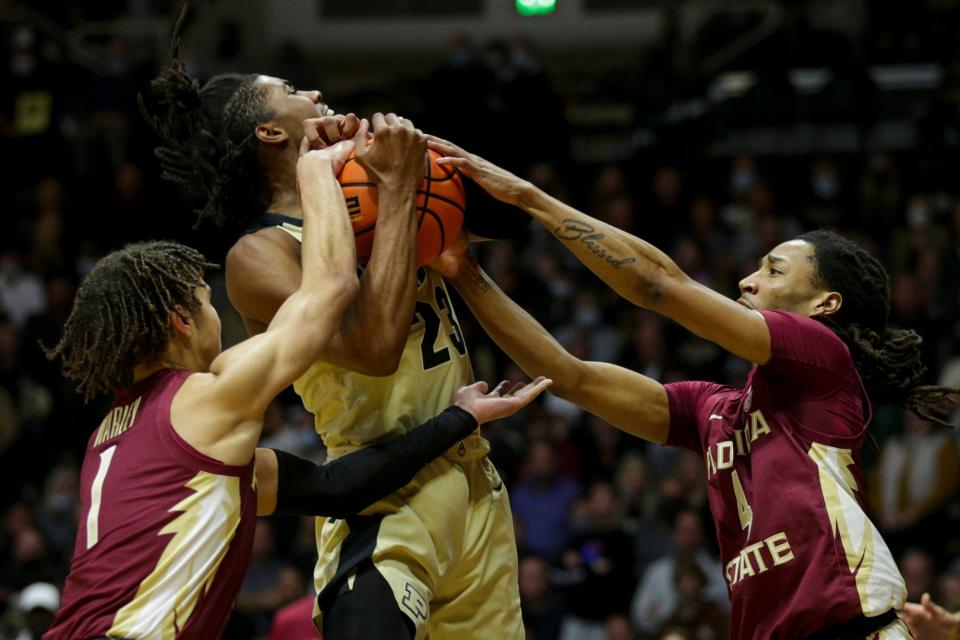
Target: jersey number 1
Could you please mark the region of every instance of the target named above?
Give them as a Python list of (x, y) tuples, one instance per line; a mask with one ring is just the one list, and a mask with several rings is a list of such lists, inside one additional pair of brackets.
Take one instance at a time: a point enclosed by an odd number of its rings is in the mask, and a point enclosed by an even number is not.
[(102, 496), (103, 485), (115, 452), (117, 445), (113, 445), (101, 452), (99, 466), (91, 487), (90, 506), (86, 523), (86, 533), (87, 549), (92, 548), (99, 540), (99, 514)]

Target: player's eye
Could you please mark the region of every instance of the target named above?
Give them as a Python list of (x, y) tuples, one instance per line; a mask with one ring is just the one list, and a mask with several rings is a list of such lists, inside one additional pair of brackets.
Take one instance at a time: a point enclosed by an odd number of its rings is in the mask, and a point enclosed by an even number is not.
[(776, 274), (782, 274), (782, 271), (772, 267), (771, 266), (769, 270), (771, 275)]

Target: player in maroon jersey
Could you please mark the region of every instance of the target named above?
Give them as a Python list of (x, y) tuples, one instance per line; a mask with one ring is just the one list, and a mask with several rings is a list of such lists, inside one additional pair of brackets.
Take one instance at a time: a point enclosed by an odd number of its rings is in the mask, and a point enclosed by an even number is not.
[(871, 416), (871, 403), (894, 404), (943, 425), (958, 390), (917, 385), (924, 369), (920, 360), (920, 335), (888, 327), (889, 278), (880, 263), (855, 244), (831, 232), (815, 231), (779, 245), (762, 258), (759, 270), (740, 281), (741, 299), (730, 301), (684, 274), (668, 256), (640, 239), (571, 208), (502, 169), (443, 140), (432, 138), (430, 145), (448, 157), (442, 162), (460, 169), (498, 199), (519, 206), (548, 229), (589, 268), (627, 300), (670, 317), (694, 333), (755, 364), (743, 390), (708, 382), (664, 384), (612, 364), (580, 361), (565, 351), (538, 323), (504, 295), (465, 252), (463, 244), (447, 253), (443, 268), (493, 339), (528, 373), (549, 373), (555, 381), (554, 392), (626, 431), (652, 441), (690, 449), (703, 456), (725, 574), (732, 602), (731, 637), (742, 639), (807, 638), (908, 638), (908, 630), (895, 615), (906, 599), (904, 583), (881, 536), (865, 514), (860, 451)]
[[(321, 467), (276, 450), (256, 449), (266, 405), (316, 360), (357, 291), (355, 244), (346, 205), (335, 175), (357, 141), (359, 154), (376, 154), (390, 165), (422, 146), (422, 135), (408, 123), (388, 122), (378, 113), (376, 144), (367, 143), (365, 122), (354, 141), (345, 141), (320, 151), (303, 150), (297, 169), (305, 221), (300, 289), (285, 302), (265, 332), (220, 353), (220, 323), (202, 275), (210, 265), (197, 251), (173, 242), (133, 244), (102, 259), (82, 283), (61, 341), (47, 354), (63, 359), (65, 374), (75, 380), (87, 400), (101, 392), (115, 391), (115, 403), (89, 440), (81, 474), (81, 523), (61, 607), (46, 639), (130, 638), (216, 638), (221, 634), (250, 558), (255, 516), (278, 512), (347, 517), (404, 485), (422, 467), (486, 421), (509, 415), (528, 403), (550, 383), (545, 380), (506, 392), (505, 382), (486, 395), (484, 382), (458, 390), (455, 405), (421, 427)], [(414, 191), (421, 177), (411, 174), (408, 188)]]

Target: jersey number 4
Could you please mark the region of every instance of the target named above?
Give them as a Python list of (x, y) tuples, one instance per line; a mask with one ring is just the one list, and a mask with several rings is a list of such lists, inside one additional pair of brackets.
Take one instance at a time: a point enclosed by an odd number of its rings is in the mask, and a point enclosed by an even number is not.
[(459, 326), (446, 293), (442, 288), (436, 287), (434, 292), (436, 307), (426, 302), (417, 300), (415, 314), (424, 323), (424, 331), (421, 340), (421, 351), (423, 370), (425, 371), (450, 361), (451, 357), (449, 348), (445, 346), (435, 349), (437, 339), (441, 326), (440, 311), (445, 315), (452, 329), (449, 339), (460, 356), (464, 355), (466, 351), (464, 340)]
[(747, 500), (741, 483), (737, 471), (733, 470), (731, 476), (734, 491), (736, 499), (738, 514), (742, 528), (749, 531), (752, 526), (752, 509)]

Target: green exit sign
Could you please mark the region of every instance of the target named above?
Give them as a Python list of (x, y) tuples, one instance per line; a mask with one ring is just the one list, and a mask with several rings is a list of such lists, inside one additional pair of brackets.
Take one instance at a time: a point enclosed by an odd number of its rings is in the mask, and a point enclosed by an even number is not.
[(519, 14), (524, 16), (541, 15), (551, 14), (556, 8), (556, 0), (515, 0), (516, 4), (516, 9)]

